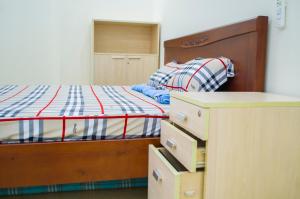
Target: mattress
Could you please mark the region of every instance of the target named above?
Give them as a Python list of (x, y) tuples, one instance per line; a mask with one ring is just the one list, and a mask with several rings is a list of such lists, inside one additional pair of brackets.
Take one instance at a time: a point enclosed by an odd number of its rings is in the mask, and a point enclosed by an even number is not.
[(0, 87), (0, 143), (22, 143), (45, 142), (55, 142), (108, 139), (125, 139), (160, 136), (160, 120), (168, 118), (169, 109), (168, 105), (161, 105), (152, 99), (132, 90), (127, 86), (60, 85), (55, 86), (45, 85), (35, 85), (31, 86), (21, 85), (4, 85)]

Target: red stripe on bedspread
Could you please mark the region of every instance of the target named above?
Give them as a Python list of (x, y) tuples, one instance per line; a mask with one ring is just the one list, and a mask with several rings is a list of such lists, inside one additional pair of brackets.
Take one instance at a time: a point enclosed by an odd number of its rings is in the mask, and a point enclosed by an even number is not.
[(162, 108), (157, 105), (156, 105), (141, 98), (137, 96), (132, 93), (131, 93), (127, 90), (126, 89), (123, 85), (122, 87), (124, 91), (125, 91), (131, 95), (143, 101), (156, 107), (157, 108), (164, 114), (165, 112)]
[(61, 141), (63, 142), (65, 137), (66, 125), (66, 120), (65, 116), (63, 116), (62, 121), (62, 136)]
[(51, 104), (57, 96), (59, 91), (60, 91), (61, 87), (60, 85), (55, 94), (45, 107), (42, 108), (36, 115), (37, 118), (50, 104)]
[(156, 118), (167, 119), (170, 117), (168, 116), (150, 115), (127, 115), (129, 116), (121, 115), (115, 115), (111, 116), (104, 115), (100, 116), (73, 116), (47, 117), (41, 117), (23, 118), (10, 118), (0, 119), (0, 122), (6, 122), (17, 121), (36, 120), (63, 120), (63, 119), (67, 120), (71, 119), (70, 120), (91, 119), (124, 119), (125, 117), (130, 118)]
[(22, 92), (29, 87), (27, 86), (24, 87), (24, 88), (15, 94), (1, 101), (0, 102), (1, 103), (10, 99), (16, 96)]
[(104, 114), (104, 109), (103, 105), (98, 97), (95, 92), (91, 84), (90, 87), (90, 88), (95, 97), (99, 104), (101, 111), (102, 114)]
[(127, 127), (128, 120), (128, 116), (129, 115), (125, 114), (124, 126), (123, 133), (123, 137), (121, 138), (125, 139), (126, 135)]

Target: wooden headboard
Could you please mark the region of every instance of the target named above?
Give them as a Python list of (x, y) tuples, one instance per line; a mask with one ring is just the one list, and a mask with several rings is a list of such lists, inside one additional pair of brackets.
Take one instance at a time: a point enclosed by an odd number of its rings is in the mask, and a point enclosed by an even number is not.
[(268, 17), (260, 16), (254, 19), (234, 24), (221, 27), (203, 32), (198, 33), (170, 40), (164, 42), (165, 52), (165, 57), (164, 62), (167, 63), (173, 60), (183, 63), (197, 57), (216, 57), (223, 56), (231, 59), (234, 64), (236, 76), (228, 81), (221, 89), (225, 91), (264, 91), (265, 77), (266, 48), (267, 42)]

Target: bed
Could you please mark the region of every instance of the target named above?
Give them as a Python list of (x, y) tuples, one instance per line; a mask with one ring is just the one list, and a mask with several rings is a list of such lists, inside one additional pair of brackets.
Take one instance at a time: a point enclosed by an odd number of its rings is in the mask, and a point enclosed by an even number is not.
[[(148, 144), (159, 145), (160, 120), (168, 118), (168, 106), (163, 106), (150, 99), (130, 90), (130, 87), (98, 86), (49, 86), (45, 85), (25, 86), (8, 85), (0, 90), (0, 111), (0, 133), (1, 137), (0, 152), (0, 188), (6, 188), (62, 184), (140, 178), (147, 177)], [(195, 34), (182, 37), (164, 42), (165, 50), (165, 64), (175, 59), (179, 62), (184, 62), (199, 56), (208, 57), (226, 56), (234, 62), (236, 75), (219, 90), (226, 91), (264, 91), (267, 32), (268, 18), (261, 16), (253, 19)], [(102, 128), (104, 133), (99, 135), (93, 133), (93, 128)], [(9, 104), (13, 99), (15, 104), (12, 109)], [(33, 108), (29, 110), (23, 107), (29, 104)], [(73, 104), (79, 105), (75, 110)], [(44, 94), (38, 97), (35, 93)], [(21, 101), (27, 96), (26, 100)]]

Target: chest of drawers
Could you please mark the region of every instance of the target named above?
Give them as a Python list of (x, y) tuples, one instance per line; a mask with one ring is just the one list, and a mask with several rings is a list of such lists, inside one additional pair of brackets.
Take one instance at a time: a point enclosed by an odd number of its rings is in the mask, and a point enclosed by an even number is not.
[(264, 93), (185, 93), (173, 92), (171, 98), (170, 121), (162, 121), (161, 128), (161, 148), (149, 147), (148, 199), (249, 199), (286, 198), (293, 199), (300, 198), (300, 99)]

